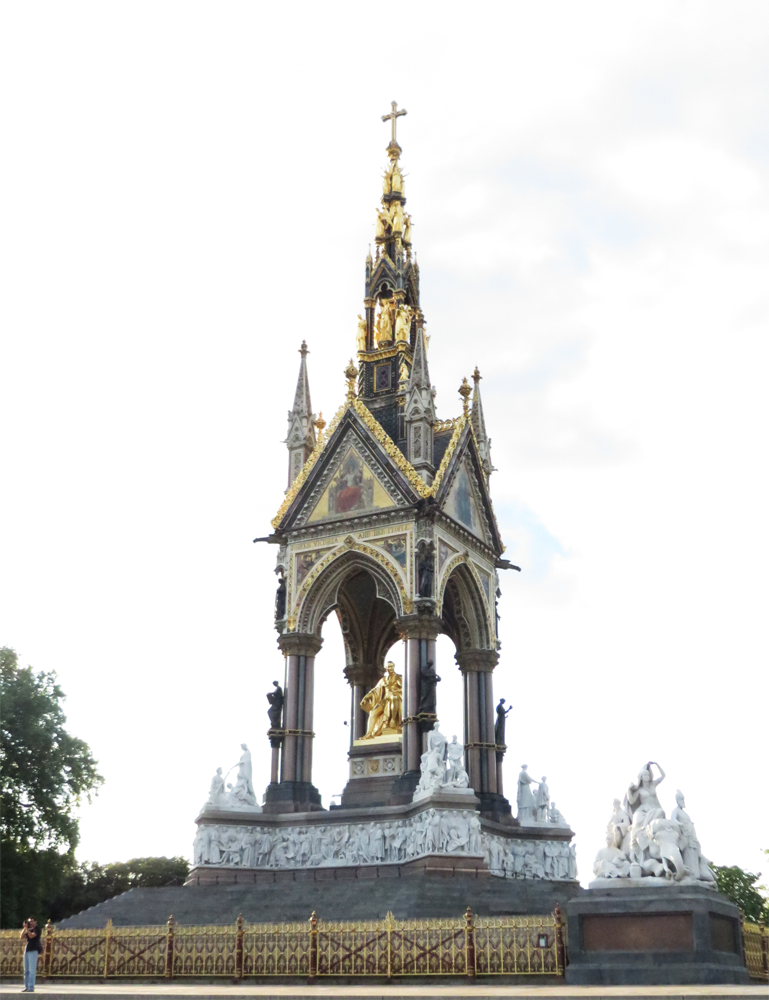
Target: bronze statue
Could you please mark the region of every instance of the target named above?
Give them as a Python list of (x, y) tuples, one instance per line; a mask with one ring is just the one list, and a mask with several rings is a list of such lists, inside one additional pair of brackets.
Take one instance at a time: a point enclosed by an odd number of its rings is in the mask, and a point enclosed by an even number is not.
[(418, 595), (423, 598), (431, 598), (433, 594), (434, 570), (434, 557), (433, 553), (434, 547), (434, 543), (421, 540), (418, 545), (419, 554), (417, 575), (418, 581)]
[(268, 714), (271, 730), (278, 730), (282, 728), (282, 715), (284, 700), (284, 694), (282, 689), (278, 682), (273, 681), (274, 690), (267, 693), (266, 697), (269, 703)]
[(432, 660), (428, 660), (420, 669), (420, 697), (418, 707), (418, 714), (435, 715), (436, 711), (437, 694), (436, 690), (437, 684), (441, 679), (437, 674), (434, 668), (434, 664)]
[(505, 746), (505, 734), (506, 718), (513, 706), (509, 706), (506, 710), (504, 707), (506, 699), (502, 698), (499, 702), (496, 709), (495, 738), (495, 744), (498, 746)]
[(286, 583), (285, 578), (281, 577), (277, 588), (275, 602), (275, 616), (276, 620), (281, 620), (285, 618), (286, 614)]
[(402, 677), (395, 672), (394, 662), (388, 662), (385, 673), (374, 688), (365, 695), (360, 704), (362, 709), (368, 713), (368, 721), (366, 733), (361, 739), (372, 739), (379, 736), (398, 735), (402, 733)]

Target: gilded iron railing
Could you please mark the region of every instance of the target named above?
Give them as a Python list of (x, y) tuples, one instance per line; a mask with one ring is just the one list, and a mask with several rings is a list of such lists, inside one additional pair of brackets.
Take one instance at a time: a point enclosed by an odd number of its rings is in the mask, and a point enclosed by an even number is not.
[(743, 920), (742, 926), (743, 940), (746, 964), (750, 977), (760, 981), (769, 982), (769, 931), (762, 920), (756, 923)]
[[(100, 930), (66, 930), (47, 925), (38, 973), (40, 977), (137, 978), (227, 978), (296, 976), (313, 980), (318, 977), (470, 976), (507, 974), (563, 975), (564, 965), (560, 913), (534, 917), (475, 917), (469, 908), (462, 918), (398, 920), (390, 912), (383, 920), (363, 922), (324, 922), (313, 916), (305, 923), (247, 925), (240, 916), (235, 925), (194, 927), (180, 926), (171, 917), (165, 927), (114, 927), (110, 921)], [(0, 932), (0, 976), (22, 976), (22, 943), (16, 930)]]

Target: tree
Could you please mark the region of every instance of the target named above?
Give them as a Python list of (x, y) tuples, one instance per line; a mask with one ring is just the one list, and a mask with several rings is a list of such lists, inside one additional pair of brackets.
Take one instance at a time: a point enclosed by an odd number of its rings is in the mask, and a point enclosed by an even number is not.
[(73, 810), (85, 796), (87, 800), (103, 781), (87, 743), (72, 736), (64, 727), (66, 720), (61, 704), (65, 697), (53, 673), (34, 673), (30, 667), (19, 668), (15, 650), (2, 646), (0, 653), (0, 862), (2, 868), (2, 897), (0, 901), (0, 923), (4, 927), (19, 925), (24, 916), (34, 914), (43, 920), (48, 914), (43, 911), (62, 890), (63, 880), (74, 866), (74, 849), (78, 841), (78, 823)]
[(136, 887), (143, 888), (183, 884), (189, 872), (189, 863), (181, 857), (148, 857), (133, 859), (127, 862), (104, 865), (84, 863), (73, 868), (64, 879), (59, 894), (50, 905), (48, 916), (56, 922)]
[(769, 917), (769, 903), (759, 890), (765, 887), (755, 885), (761, 873), (755, 874), (746, 871), (737, 866), (718, 866), (712, 865), (719, 891), (725, 895), (741, 909), (746, 919), (754, 922)]

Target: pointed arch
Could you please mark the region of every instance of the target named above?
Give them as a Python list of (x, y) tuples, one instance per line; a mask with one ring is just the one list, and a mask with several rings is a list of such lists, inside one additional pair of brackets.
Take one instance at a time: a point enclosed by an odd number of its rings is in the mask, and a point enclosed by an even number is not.
[[(329, 554), (323, 561), (324, 565), (313, 580), (303, 596), (296, 617), (296, 631), (319, 635), (324, 621), (340, 603), (340, 590), (350, 578), (364, 571), (373, 581), (377, 598), (392, 607), (393, 618), (403, 616), (406, 602), (403, 584), (395, 567), (390, 568), (388, 558), (381, 553), (367, 546), (356, 544)], [(343, 597), (342, 604), (342, 613), (348, 610)]]
[(442, 580), (440, 598), (440, 612), (445, 631), (453, 641), (458, 653), (470, 649), (496, 649), (496, 641), (487, 603), (484, 597), (482, 585), (471, 563), (465, 555), (458, 555), (448, 566)]

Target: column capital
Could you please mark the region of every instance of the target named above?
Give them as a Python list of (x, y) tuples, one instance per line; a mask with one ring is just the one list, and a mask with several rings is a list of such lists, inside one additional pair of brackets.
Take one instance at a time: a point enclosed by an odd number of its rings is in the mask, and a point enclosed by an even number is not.
[(350, 664), (344, 668), (344, 674), (350, 686), (360, 685), (362, 686), (373, 687), (379, 679), (375, 668), (369, 664)]
[(319, 651), (322, 645), (323, 639), (311, 633), (283, 633), (277, 640), (280, 649), (284, 656), (296, 655), (315, 656)]
[(496, 650), (486, 649), (468, 649), (456, 652), (455, 657), (460, 669), (464, 673), (471, 672), (492, 672), (499, 661), (499, 654)]
[(395, 622), (395, 627), (402, 639), (424, 639), (433, 640), (444, 631), (442, 619), (432, 614), (413, 614), (398, 618)]

